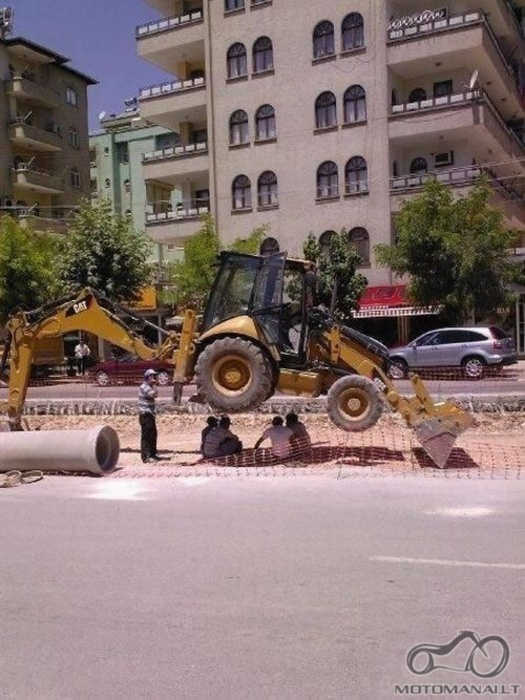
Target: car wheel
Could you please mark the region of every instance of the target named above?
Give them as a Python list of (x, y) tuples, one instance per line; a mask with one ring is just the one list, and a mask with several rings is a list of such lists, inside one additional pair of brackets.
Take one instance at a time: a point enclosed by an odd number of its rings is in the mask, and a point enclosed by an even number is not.
[(163, 386), (167, 386), (170, 382), (170, 376), (168, 372), (166, 371), (159, 371), (157, 378), (159, 385)]
[(111, 382), (110, 377), (107, 373), (107, 372), (101, 370), (96, 373), (96, 381), (99, 386), (109, 386)]
[(390, 365), (388, 371), (388, 376), (393, 379), (403, 379), (407, 377), (408, 373), (408, 365), (403, 359), (397, 358), (390, 361)]
[(476, 356), (466, 357), (462, 362), (462, 366), (464, 371), (465, 376), (467, 379), (478, 380), (482, 378), (485, 372), (486, 363), (484, 359), (480, 357)]

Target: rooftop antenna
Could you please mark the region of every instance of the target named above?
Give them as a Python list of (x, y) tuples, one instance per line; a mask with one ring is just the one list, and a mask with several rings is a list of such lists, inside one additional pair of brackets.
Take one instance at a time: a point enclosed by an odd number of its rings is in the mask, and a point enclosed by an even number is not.
[(6, 34), (10, 33), (12, 30), (12, 24), (14, 13), (13, 7), (5, 7), (0, 9), (0, 39), (4, 39)]

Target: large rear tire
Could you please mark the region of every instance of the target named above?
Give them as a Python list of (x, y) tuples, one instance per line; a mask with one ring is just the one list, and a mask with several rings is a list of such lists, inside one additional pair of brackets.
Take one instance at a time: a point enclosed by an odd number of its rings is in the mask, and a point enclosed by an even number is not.
[(270, 371), (271, 363), (260, 348), (250, 341), (239, 338), (223, 338), (213, 342), (202, 352), (197, 361), (195, 369), (197, 390), (211, 406), (220, 411), (231, 412), (248, 411), (260, 405), (272, 392), (273, 377)]
[(330, 418), (334, 424), (343, 430), (351, 432), (364, 431), (377, 423), (382, 414), (384, 403), (379, 391), (371, 380), (365, 377), (357, 375), (348, 375), (337, 380), (331, 387), (327, 396), (327, 410)]

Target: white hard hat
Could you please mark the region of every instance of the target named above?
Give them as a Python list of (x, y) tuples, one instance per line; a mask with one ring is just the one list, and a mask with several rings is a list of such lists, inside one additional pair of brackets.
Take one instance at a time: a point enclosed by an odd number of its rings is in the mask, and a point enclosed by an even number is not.
[(153, 369), (147, 369), (144, 374), (144, 378), (148, 378), (152, 376), (157, 376), (158, 374), (158, 372)]

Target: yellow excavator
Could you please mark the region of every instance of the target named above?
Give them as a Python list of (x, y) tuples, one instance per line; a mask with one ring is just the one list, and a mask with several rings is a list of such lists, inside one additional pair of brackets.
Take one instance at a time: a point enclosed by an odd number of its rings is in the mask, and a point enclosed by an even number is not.
[[(7, 402), (0, 403), (0, 412), (7, 414), (10, 429), (20, 429), (36, 344), (44, 338), (57, 337), (76, 330), (92, 333), (144, 359), (161, 359), (173, 365), (174, 401), (180, 403), (183, 385), (195, 382), (198, 399), (223, 412), (247, 412), (255, 409), (276, 392), (305, 397), (327, 396), (327, 412), (334, 424), (344, 431), (363, 431), (376, 424), (386, 404), (399, 413), (415, 432), (422, 446), (438, 466), (444, 466), (458, 436), (472, 424), (471, 416), (452, 402), (434, 403), (420, 378), (414, 374), (411, 379), (415, 394), (409, 398), (401, 396), (388, 376), (389, 360), (387, 348), (376, 340), (334, 320), (328, 312), (315, 305), (315, 274), (309, 261), (288, 258), (285, 252), (264, 257), (223, 251), (219, 257), (216, 276), (202, 317), (198, 319), (193, 309), (186, 310), (179, 331), (166, 331), (88, 289), (31, 311), (17, 311), (8, 319), (6, 344), (0, 363), (0, 377), (10, 360)], [(163, 341), (156, 345), (146, 341), (143, 334), (145, 325), (153, 326)]]

